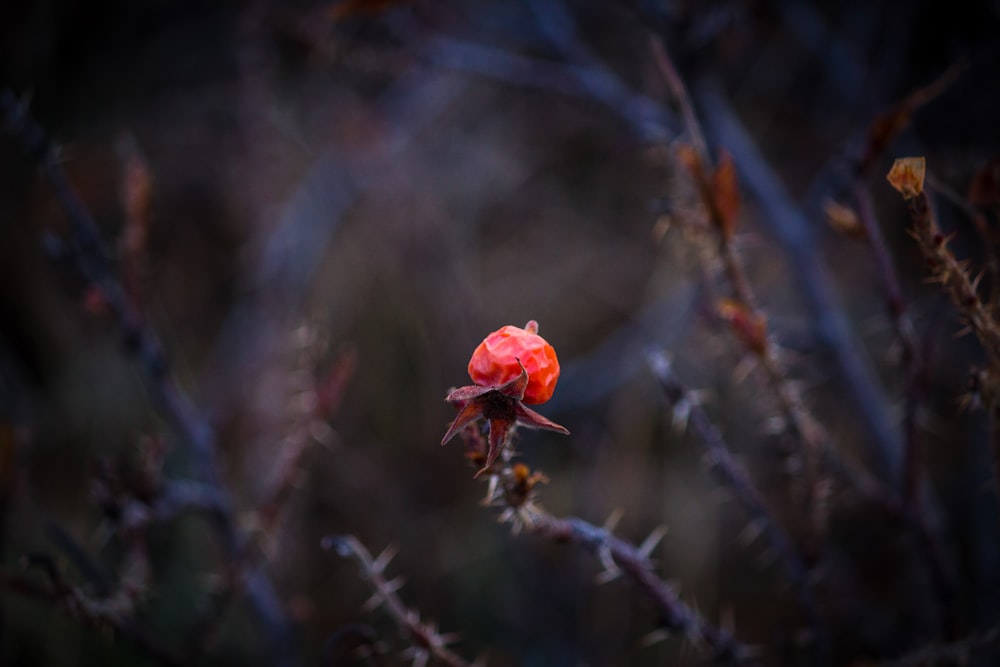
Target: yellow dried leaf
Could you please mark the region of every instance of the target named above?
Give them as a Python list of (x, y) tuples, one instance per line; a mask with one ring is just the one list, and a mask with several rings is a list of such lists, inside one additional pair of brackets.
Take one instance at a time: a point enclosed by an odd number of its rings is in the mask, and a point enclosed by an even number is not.
[(886, 177), (889, 182), (905, 199), (911, 199), (922, 193), (926, 170), (925, 157), (917, 157), (897, 158)]

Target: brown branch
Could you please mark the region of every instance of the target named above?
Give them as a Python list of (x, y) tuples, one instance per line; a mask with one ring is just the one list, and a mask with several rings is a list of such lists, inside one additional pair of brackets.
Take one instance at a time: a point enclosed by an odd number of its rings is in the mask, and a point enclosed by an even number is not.
[(454, 635), (441, 635), (433, 623), (421, 622), (419, 612), (409, 608), (402, 602), (397, 593), (403, 584), (400, 578), (390, 580), (385, 577), (385, 570), (395, 553), (392, 548), (388, 548), (374, 558), (363, 544), (354, 535), (325, 537), (321, 546), (326, 550), (333, 550), (343, 557), (353, 557), (359, 564), (362, 575), (371, 585), (375, 592), (364, 607), (372, 609), (382, 607), (397, 625), (405, 640), (410, 643), (409, 657), (413, 660), (414, 665), (425, 664), (429, 657), (448, 667), (468, 667), (468, 662), (447, 647), (457, 639)]
[(656, 575), (647, 554), (633, 544), (617, 537), (607, 530), (575, 517), (558, 518), (534, 506), (529, 510), (520, 509), (528, 533), (560, 543), (579, 545), (606, 563), (613, 563), (645, 595), (654, 603), (665, 629), (679, 634), (696, 644), (704, 644), (711, 648), (718, 663), (737, 665), (746, 664), (752, 660), (750, 650), (741, 644), (727, 631), (709, 623), (695, 611), (682, 602), (670, 586)]
[(836, 368), (845, 387), (844, 395), (851, 399), (858, 415), (869, 432), (879, 476), (893, 480), (899, 467), (898, 438), (889, 423), (887, 400), (863, 347), (852, 330), (832, 287), (833, 281), (820, 255), (812, 232), (813, 226), (793, 200), (778, 176), (761, 154), (717, 84), (705, 81), (695, 88), (710, 133), (730, 151), (745, 185), (755, 195), (755, 199), (764, 211), (763, 222), (773, 234), (781, 247), (800, 290), (809, 316), (821, 341), (836, 361)]
[[(239, 526), (219, 475), (214, 431), (181, 388), (171, 372), (163, 346), (117, 278), (96, 224), (72, 187), (59, 161), (56, 147), (11, 91), (0, 91), (0, 121), (35, 159), (70, 223), (69, 257), (86, 283), (99, 291), (102, 299), (116, 320), (128, 353), (134, 357), (145, 373), (153, 403), (184, 445), (204, 483), (215, 487), (222, 500), (220, 511), (211, 514), (229, 560), (238, 561), (246, 551), (247, 538)], [(270, 579), (259, 570), (247, 575), (244, 589), (269, 642), (276, 664), (290, 665), (295, 663), (290, 623)]]
[(709, 468), (722, 484), (726, 486), (750, 516), (751, 522), (760, 527), (765, 538), (793, 587), (799, 608), (812, 633), (818, 664), (829, 663), (829, 637), (812, 590), (808, 569), (784, 528), (777, 522), (767, 504), (743, 469), (733, 457), (729, 447), (716, 427), (675, 375), (669, 361), (662, 352), (653, 352), (649, 358), (649, 365), (673, 409), (678, 412), (697, 435), (706, 450)]
[(91, 627), (105, 630), (110, 628), (158, 664), (170, 667), (185, 664), (175, 652), (162, 644), (135, 620), (135, 607), (147, 587), (150, 572), (145, 546), (142, 540), (133, 535), (128, 550), (125, 565), (117, 587), (102, 596), (90, 593), (83, 587), (70, 582), (52, 557), (46, 554), (29, 554), (22, 559), (25, 569), (38, 571), (43, 577), (30, 576), (28, 571), (0, 571), (0, 587), (17, 594), (58, 606), (69, 616)]
[(811, 529), (809, 551), (815, 553), (825, 531), (828, 485), (822, 478), (820, 463), (824, 451), (832, 449), (828, 435), (809, 410), (804, 399), (778, 355), (773, 341), (766, 331), (766, 316), (759, 306), (741, 255), (733, 239), (738, 200), (734, 166), (728, 156), (714, 164), (688, 92), (662, 42), (654, 39), (652, 43), (654, 57), (681, 109), (687, 132), (695, 144), (693, 156), (680, 156), (691, 174), (716, 236), (719, 256), (742, 321), (748, 322), (754, 330), (748, 337), (746, 327), (733, 322), (734, 328), (763, 370), (783, 416), (801, 444), (804, 464), (805, 509)]

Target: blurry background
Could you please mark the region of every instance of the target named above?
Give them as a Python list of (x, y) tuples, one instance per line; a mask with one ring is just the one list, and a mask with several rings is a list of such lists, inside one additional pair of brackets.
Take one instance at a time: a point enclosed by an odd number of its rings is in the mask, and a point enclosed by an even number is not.
[[(925, 155), (934, 177), (963, 203), (971, 181), (999, 155), (1000, 4), (995, 3), (801, 3), (778, 0), (698, 2), (232, 2), (51, 1), (0, 5), (0, 87), (15, 91), (59, 144), (64, 167), (122, 268), (127, 215), (121, 197), (128, 156), (141, 156), (151, 177), (148, 228), (137, 280), (143, 312), (162, 340), (180, 383), (218, 431), (222, 471), (239, 513), (249, 515), (273, 481), (303, 373), (322, 373), (347, 349), (356, 362), (328, 444), (309, 448), (293, 495), (272, 532), (267, 570), (295, 622), (301, 663), (318, 665), (324, 640), (348, 623), (369, 623), (394, 647), (397, 633), (380, 612), (360, 611), (369, 592), (353, 564), (318, 548), (323, 535), (354, 533), (375, 552), (391, 543), (400, 549), (389, 573), (406, 576), (403, 600), (461, 637), (457, 652), (496, 665), (700, 664), (705, 656), (679, 639), (643, 646), (657, 619), (649, 604), (625, 583), (594, 584), (599, 567), (587, 553), (511, 532), (496, 523), (458, 443), (437, 445), (454, 411), (442, 401), (449, 387), (467, 383), (465, 365), (475, 344), (498, 327), (537, 319), (564, 366), (556, 396), (539, 411), (570, 429), (572, 436), (524, 431), (519, 442), (525, 461), (550, 476), (540, 498), (546, 509), (601, 524), (616, 508), (625, 512), (617, 533), (637, 543), (661, 523), (670, 530), (654, 556), (683, 599), (763, 652), (769, 664), (796, 664), (797, 608), (762, 544), (739, 539), (747, 518), (701, 466), (698, 442), (678, 431), (644, 359), (651, 346), (668, 349), (685, 384), (706, 391), (706, 407), (774, 507), (796, 533), (793, 443), (772, 428), (775, 411), (760, 376), (741, 372), (742, 350), (726, 328), (706, 317), (705, 274), (714, 271), (676, 222), (696, 209), (690, 186), (671, 158), (682, 127), (650, 45), (661, 37), (688, 83), (712, 145), (730, 145), (742, 174), (744, 202), (738, 237), (772, 330), (813, 408), (846, 454), (896, 484), (903, 384), (874, 261), (866, 247), (825, 227), (823, 199), (838, 195), (875, 116), (958, 64), (966, 67), (873, 164), (868, 180), (931, 371), (918, 423), (926, 475), (957, 587), (953, 610), (939, 608), (906, 531), (855, 499), (835, 494), (829, 540), (817, 568), (818, 590), (833, 631), (836, 665), (891, 658), (941, 636), (942, 614), (955, 615), (956, 637), (996, 626), (1000, 553), (986, 422), (957, 404), (977, 351), (934, 288), (924, 285), (903, 204), (882, 179), (895, 155)], [(149, 401), (140, 371), (123, 350), (119, 331), (72, 270), (47, 256), (42, 239), (67, 234), (67, 223), (33, 162), (7, 134), (0, 135), (0, 446), (3, 450), (1, 556), (8, 571), (27, 553), (54, 553), (74, 581), (82, 580), (51, 539), (55, 524), (112, 574), (120, 558), (91, 490), (99, 462), (131, 462), (144, 435), (165, 439), (167, 477), (185, 477), (189, 464)], [(193, 515), (151, 529), (152, 588), (137, 609), (139, 621), (167, 645), (184, 645), (225, 563), (208, 522)], [(0, 663), (16, 665), (150, 664), (134, 644), (69, 619), (53, 605), (8, 592), (2, 596)], [(204, 653), (205, 664), (267, 664), (265, 644), (243, 602), (235, 603)], [(819, 266), (820, 287), (864, 366), (859, 384), (847, 383), (801, 271)], [(938, 211), (960, 257), (996, 259), (963, 206), (942, 200)], [(998, 200), (977, 199), (983, 224), (995, 226)], [(733, 120), (744, 129), (751, 151), (733, 148)], [(305, 354), (295, 334), (305, 322), (316, 335)], [(758, 194), (775, 182), (782, 200)]]

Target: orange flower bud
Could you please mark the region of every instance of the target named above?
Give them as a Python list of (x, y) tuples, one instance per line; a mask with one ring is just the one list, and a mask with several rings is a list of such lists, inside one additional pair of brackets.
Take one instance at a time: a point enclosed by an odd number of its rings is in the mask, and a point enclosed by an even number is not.
[(475, 384), (482, 386), (500, 386), (521, 375), (521, 365), (528, 375), (528, 383), (524, 393), (523, 402), (530, 404), (542, 404), (551, 398), (560, 374), (559, 362), (552, 346), (537, 333), (538, 325), (532, 319), (524, 328), (508, 325), (488, 335), (474, 351), (468, 366), (469, 375)]

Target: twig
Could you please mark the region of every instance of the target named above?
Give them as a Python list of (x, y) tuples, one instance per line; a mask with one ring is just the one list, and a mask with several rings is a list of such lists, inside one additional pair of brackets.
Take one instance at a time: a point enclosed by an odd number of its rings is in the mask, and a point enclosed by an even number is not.
[(805, 497), (805, 513), (809, 520), (810, 531), (808, 551), (814, 553), (819, 550), (822, 536), (825, 531), (828, 485), (822, 477), (820, 462), (824, 452), (831, 449), (828, 435), (809, 410), (803, 397), (779, 357), (775, 346), (766, 328), (766, 316), (758, 304), (740, 252), (733, 240), (733, 233), (738, 215), (738, 192), (731, 158), (726, 156), (715, 165), (686, 87), (661, 41), (654, 39), (652, 43), (654, 58), (669, 86), (677, 104), (681, 107), (686, 129), (694, 144), (694, 155), (681, 155), (693, 178), (717, 241), (718, 253), (731, 289), (735, 303), (725, 305), (723, 314), (762, 368), (786, 421), (802, 445)]
[(643, 549), (617, 537), (606, 529), (597, 527), (581, 519), (573, 517), (559, 518), (547, 513), (535, 504), (528, 509), (519, 508), (526, 532), (561, 543), (571, 543), (582, 547), (600, 559), (606, 568), (610, 565), (627, 575), (633, 584), (654, 603), (665, 629), (678, 634), (697, 644), (704, 644), (711, 648), (718, 664), (742, 665), (752, 661), (752, 652), (727, 631), (711, 624), (680, 600), (670, 586), (656, 575), (647, 553)]
[(134, 619), (135, 606), (148, 585), (149, 567), (145, 546), (139, 537), (133, 534), (124, 569), (117, 586), (103, 595), (92, 595), (82, 587), (69, 582), (52, 557), (46, 554), (29, 554), (22, 559), (25, 567), (39, 571), (44, 577), (44, 583), (25, 572), (0, 571), (0, 586), (13, 592), (61, 606), (68, 615), (92, 627), (102, 629), (112, 628), (121, 636), (135, 645), (158, 664), (169, 666), (184, 664), (176, 653), (159, 642)]
[(925, 166), (923, 158), (903, 158), (896, 161), (887, 178), (895, 189), (900, 192), (906, 202), (911, 222), (911, 234), (916, 240), (924, 257), (931, 279), (939, 284), (948, 295), (961, 319), (978, 340), (987, 357), (987, 367), (973, 374), (975, 396), (968, 400), (982, 401), (992, 420), (993, 437), (994, 481), (998, 503), (1000, 503), (1000, 324), (992, 307), (984, 303), (977, 291), (980, 276), (972, 279), (968, 262), (959, 261), (948, 247), (949, 237), (941, 232), (924, 186)]
[[(100, 291), (102, 298), (117, 321), (127, 349), (137, 360), (145, 373), (154, 404), (185, 445), (205, 483), (216, 488), (226, 510), (213, 514), (215, 525), (230, 559), (238, 563), (246, 549), (246, 538), (238, 526), (218, 472), (214, 432), (207, 422), (200, 416), (171, 373), (163, 347), (116, 278), (97, 228), (89, 213), (71, 186), (59, 161), (56, 149), (40, 126), (28, 115), (27, 110), (10, 91), (0, 91), (0, 115), (5, 125), (35, 159), (69, 220), (72, 230), (70, 244), (71, 256), (83, 278)], [(270, 643), (277, 664), (289, 665), (294, 663), (290, 625), (271, 582), (261, 571), (248, 574), (245, 590)]]
[(878, 224), (869, 192), (860, 179), (855, 179), (851, 189), (857, 207), (858, 219), (864, 230), (868, 246), (874, 258), (885, 295), (888, 317), (900, 347), (900, 365), (903, 375), (905, 390), (903, 433), (902, 493), (904, 504), (911, 505), (917, 501), (920, 468), (919, 445), (916, 424), (916, 413), (924, 392), (923, 381), (923, 365), (919, 355), (915, 328), (907, 312), (897, 271)]
[(649, 357), (649, 364), (671, 406), (693, 430), (705, 446), (709, 468), (731, 492), (748, 513), (753, 524), (759, 527), (785, 572), (794, 590), (798, 605), (812, 633), (819, 662), (829, 662), (829, 639), (811, 585), (807, 568), (784, 528), (777, 522), (767, 504), (742, 468), (733, 457), (729, 448), (716, 427), (675, 375), (670, 362), (662, 352), (652, 352)]
[(613, 72), (592, 64), (576, 62), (558, 62), (520, 55), (495, 47), (466, 41), (439, 34), (418, 52), (418, 56), (437, 66), (475, 74), (526, 88), (538, 89), (551, 93), (586, 98), (597, 101), (625, 119), (642, 140), (662, 140), (676, 124), (676, 120), (651, 99), (624, 86)]
[(353, 557), (360, 565), (362, 574), (375, 591), (364, 607), (371, 609), (382, 607), (398, 626), (404, 637), (411, 645), (408, 655), (415, 667), (423, 667), (431, 657), (449, 667), (468, 667), (468, 662), (446, 647), (458, 638), (453, 635), (441, 635), (433, 624), (421, 622), (419, 612), (406, 607), (397, 594), (403, 583), (402, 579), (386, 580), (385, 569), (396, 552), (389, 547), (374, 559), (365, 546), (355, 536), (330, 536), (323, 539), (321, 546), (326, 550), (333, 550), (343, 557)]
[(764, 159), (718, 87), (706, 81), (695, 87), (706, 124), (720, 144), (729, 150), (746, 186), (755, 194), (755, 199), (765, 212), (763, 219), (780, 244), (804, 299), (810, 320), (814, 322), (820, 339), (836, 361), (836, 367), (846, 388), (844, 394), (852, 399), (856, 413), (867, 428), (873, 449), (875, 467), (881, 477), (894, 480), (901, 465), (898, 439), (890, 424), (887, 402), (878, 378), (850, 326), (832, 288), (833, 282), (818, 251), (810, 223), (793, 200), (771, 167)]

